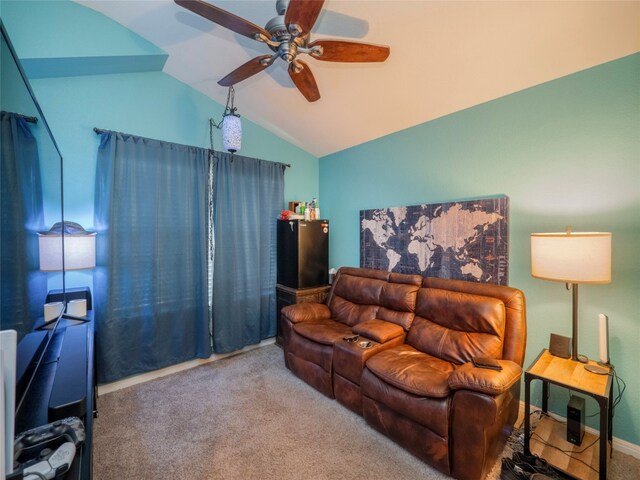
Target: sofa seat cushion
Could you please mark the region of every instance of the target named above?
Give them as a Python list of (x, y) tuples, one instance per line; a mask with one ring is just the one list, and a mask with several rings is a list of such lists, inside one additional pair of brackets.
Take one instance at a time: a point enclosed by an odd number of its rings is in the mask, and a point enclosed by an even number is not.
[[(381, 415), (383, 410), (389, 410), (432, 431), (445, 440), (449, 434), (451, 396), (440, 398), (418, 396), (394, 387), (378, 377), (366, 366), (360, 379), (363, 404), (370, 402), (380, 406), (369, 410), (375, 415)], [(380, 422), (384, 424), (385, 420), (381, 418)], [(369, 417), (366, 422), (370, 422)]]
[[(308, 339), (292, 331), (290, 339), (287, 353), (289, 357), (292, 355), (320, 367), (330, 376), (333, 370), (333, 354), (334, 346), (322, 344)], [(309, 370), (305, 368), (306, 372)]]
[(455, 369), (453, 365), (448, 362), (419, 351), (408, 344), (404, 344), (382, 352), (369, 359), (366, 364), (373, 374), (385, 382), (401, 390), (418, 396), (438, 398), (446, 397), (450, 394), (449, 377)]
[(342, 341), (343, 337), (352, 334), (349, 326), (331, 319), (324, 319), (311, 322), (303, 322), (294, 325), (293, 330), (303, 337), (314, 342), (326, 345), (332, 345), (338, 341)]

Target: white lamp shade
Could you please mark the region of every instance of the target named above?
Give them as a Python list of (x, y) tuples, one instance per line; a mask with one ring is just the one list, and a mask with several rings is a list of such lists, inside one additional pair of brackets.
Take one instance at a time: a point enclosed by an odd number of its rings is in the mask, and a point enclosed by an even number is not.
[[(96, 233), (86, 235), (64, 235), (64, 246), (65, 256), (64, 267), (65, 271), (87, 269), (96, 267), (96, 258), (95, 247)], [(39, 234), (39, 247), (40, 271), (62, 271), (63, 267), (62, 262), (62, 236), (58, 235), (45, 235)]]
[(572, 232), (568, 233), (531, 233), (531, 271), (533, 277), (543, 279), (568, 283), (581, 283), (602, 284), (611, 282), (611, 232)]
[(222, 130), (222, 134), (223, 148), (228, 151), (233, 153), (240, 150), (241, 146), (242, 129), (240, 117), (235, 115), (230, 114), (223, 117)]

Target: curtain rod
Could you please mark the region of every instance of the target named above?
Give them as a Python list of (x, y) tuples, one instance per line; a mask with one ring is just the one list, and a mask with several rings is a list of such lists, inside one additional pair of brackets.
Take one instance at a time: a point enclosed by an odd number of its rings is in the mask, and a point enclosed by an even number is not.
[[(111, 132), (111, 130), (101, 129), (97, 127), (94, 127), (93, 129), (96, 134), (100, 134), (104, 133)], [(288, 164), (280, 162), (273, 162), (276, 163), (280, 163), (286, 167), (289, 168), (291, 168), (291, 164)]]
[(19, 117), (29, 123), (34, 123), (34, 124), (38, 122), (38, 118), (35, 116), (30, 116), (18, 113), (9, 112), (5, 112), (4, 110), (1, 112), (11, 114)]

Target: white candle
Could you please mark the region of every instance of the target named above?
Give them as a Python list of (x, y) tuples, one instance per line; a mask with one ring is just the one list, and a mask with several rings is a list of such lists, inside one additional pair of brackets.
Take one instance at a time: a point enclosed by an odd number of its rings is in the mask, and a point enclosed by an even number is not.
[(599, 358), (601, 363), (607, 364), (609, 363), (608, 340), (608, 320), (607, 316), (603, 314), (598, 314), (599, 330)]

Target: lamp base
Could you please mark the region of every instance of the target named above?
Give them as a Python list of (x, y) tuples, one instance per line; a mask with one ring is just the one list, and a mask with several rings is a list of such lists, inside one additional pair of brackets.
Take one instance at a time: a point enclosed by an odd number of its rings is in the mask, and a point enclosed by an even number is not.
[(587, 365), (583, 368), (588, 371), (595, 374), (602, 375), (607, 375), (610, 373), (609, 370), (599, 366), (593, 365)]
[[(68, 320), (65, 325), (69, 326), (81, 324), (90, 321), (87, 317), (79, 317), (66, 314), (62, 314), (61, 320)], [(52, 320), (41, 325), (35, 328), (35, 330), (52, 330), (57, 324), (57, 320)]]

